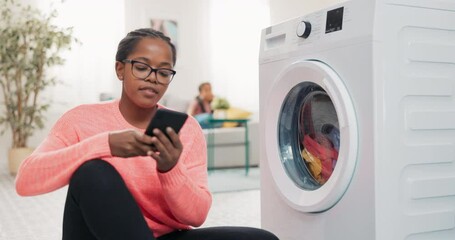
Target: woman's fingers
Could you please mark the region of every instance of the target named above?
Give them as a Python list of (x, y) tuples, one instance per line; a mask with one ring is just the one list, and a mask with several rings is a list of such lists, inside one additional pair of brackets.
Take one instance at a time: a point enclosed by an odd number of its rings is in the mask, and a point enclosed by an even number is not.
[(154, 133), (155, 137), (154, 136), (152, 140), (152, 144), (157, 148), (158, 153), (154, 152), (149, 155), (154, 158), (157, 162), (157, 167), (160, 172), (165, 172), (173, 168), (176, 164), (179, 158), (182, 151), (182, 145), (180, 140), (177, 134), (171, 128), (167, 128), (166, 131), (169, 136), (169, 138), (162, 132), (158, 129), (154, 129)]
[(183, 146), (178, 135), (172, 128), (168, 127), (167, 126), (166, 131), (170, 138), (174, 146), (178, 149), (182, 149), (183, 147)]
[(172, 143), (171, 143), (169, 138), (162, 132), (158, 129), (154, 129), (153, 132), (154, 134), (164, 146), (170, 147)]
[(167, 150), (166, 146), (161, 142), (159, 138), (155, 136), (154, 138), (153, 136), (152, 143), (154, 147), (155, 147), (157, 152), (160, 152), (161, 156), (162, 154), (166, 154)]
[(152, 137), (147, 135), (148, 134), (142, 133), (140, 133), (135, 136), (137, 141), (147, 145), (151, 145), (152, 143)]
[(110, 149), (113, 156), (124, 157), (128, 157), (138, 155), (136, 152), (137, 152), (136, 141), (137, 143), (136, 137), (137, 133), (133, 130), (125, 130), (121, 131), (114, 131), (109, 133), (109, 139), (108, 137), (109, 145)]
[(153, 137), (149, 136), (145, 134), (143, 134), (136, 140), (138, 140), (139, 146), (143, 152), (144, 153), (140, 155), (145, 155), (150, 156), (151, 152), (157, 151), (157, 149), (155, 145), (153, 143)]

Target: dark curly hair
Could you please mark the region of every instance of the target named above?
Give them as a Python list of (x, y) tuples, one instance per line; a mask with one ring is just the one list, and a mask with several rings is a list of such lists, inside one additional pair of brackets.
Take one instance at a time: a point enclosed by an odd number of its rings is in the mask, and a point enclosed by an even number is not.
[(170, 38), (166, 36), (161, 32), (150, 28), (140, 28), (142, 29), (137, 29), (128, 33), (119, 43), (116, 55), (116, 61), (122, 61), (127, 58), (130, 53), (133, 52), (137, 44), (141, 39), (146, 38), (151, 38), (160, 39), (166, 42), (171, 48), (172, 52), (173, 63), (175, 66), (176, 60), (176, 49)]

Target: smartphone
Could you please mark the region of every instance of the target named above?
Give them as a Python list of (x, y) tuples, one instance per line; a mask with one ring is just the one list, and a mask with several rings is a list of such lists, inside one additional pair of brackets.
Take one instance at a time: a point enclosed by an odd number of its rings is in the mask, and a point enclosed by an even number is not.
[(145, 134), (149, 135), (150, 136), (154, 136), (153, 131), (153, 129), (157, 128), (158, 129), (162, 132), (170, 139), (169, 135), (167, 134), (166, 129), (167, 127), (171, 127), (178, 134), (180, 130), (188, 117), (189, 116), (185, 113), (174, 111), (167, 109), (158, 109), (154, 116), (150, 122), (145, 132)]

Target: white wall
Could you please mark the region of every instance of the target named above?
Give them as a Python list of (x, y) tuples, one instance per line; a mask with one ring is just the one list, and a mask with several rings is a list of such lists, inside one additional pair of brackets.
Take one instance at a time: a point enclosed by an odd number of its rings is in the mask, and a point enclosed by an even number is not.
[(271, 21), (272, 25), (297, 17), (301, 16), (306, 14), (329, 6), (333, 4), (346, 1), (344, 0), (269, 0), (270, 8), (270, 13)]
[(214, 94), (226, 97), (230, 102), (232, 106), (243, 108), (255, 113), (259, 112), (259, 84), (258, 61), (261, 29), (270, 26), (269, 9), (268, 0), (211, 0), (210, 33), (211, 79), (213, 83)]

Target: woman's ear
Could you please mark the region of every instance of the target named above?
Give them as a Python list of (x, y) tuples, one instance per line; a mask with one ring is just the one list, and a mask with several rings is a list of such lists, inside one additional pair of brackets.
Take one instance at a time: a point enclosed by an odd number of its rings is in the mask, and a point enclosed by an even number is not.
[(121, 62), (117, 61), (116, 60), (115, 66), (116, 74), (119, 80), (122, 81), (123, 81), (125, 72), (124, 71), (125, 64)]

